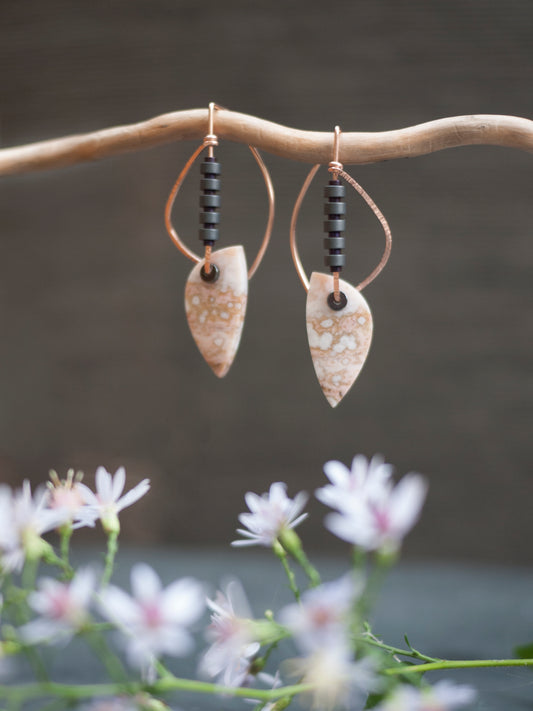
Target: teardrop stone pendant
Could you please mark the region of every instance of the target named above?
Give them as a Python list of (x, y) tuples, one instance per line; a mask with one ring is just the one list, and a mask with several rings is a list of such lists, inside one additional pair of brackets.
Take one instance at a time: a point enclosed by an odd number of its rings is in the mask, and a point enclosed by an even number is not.
[(307, 332), (313, 363), (317, 377), (326, 398), (331, 406), (335, 407), (347, 393), (360, 372), (368, 354), (371, 342), (373, 326), (372, 317), (368, 304), (360, 292), (347, 282), (340, 280), (340, 289), (347, 298), (347, 305), (340, 310), (333, 310), (328, 304), (328, 297), (332, 290), (332, 275), (314, 272), (311, 277), (307, 298), (306, 311)]
[(204, 359), (218, 377), (224, 377), (232, 364), (240, 342), (247, 302), (248, 288), (247, 266), (243, 247), (239, 245), (212, 252), (211, 261), (219, 270), (219, 276), (215, 281), (207, 282), (202, 279), (200, 272), (204, 264), (203, 260), (194, 267), (187, 280), (185, 291), (185, 307), (188, 323), (194, 339)]

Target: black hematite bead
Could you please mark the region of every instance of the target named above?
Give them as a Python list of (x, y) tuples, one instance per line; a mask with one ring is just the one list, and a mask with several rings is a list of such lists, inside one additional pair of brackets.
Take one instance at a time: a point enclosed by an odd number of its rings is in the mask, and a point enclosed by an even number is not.
[(342, 310), (347, 304), (347, 297), (343, 292), (339, 292), (340, 300), (336, 302), (334, 292), (332, 292), (328, 295), (327, 300), (328, 306), (333, 310), (338, 311)]
[(345, 215), (346, 209), (345, 204), (342, 200), (345, 194), (345, 186), (338, 180), (330, 180), (328, 185), (325, 186), (324, 191), (325, 202), (324, 205), (324, 213), (327, 218), (324, 222), (324, 229), (328, 236), (324, 240), (324, 248), (328, 250), (328, 254), (324, 258), (325, 265), (329, 268), (332, 273), (336, 272), (340, 272), (345, 264), (345, 257), (342, 253), (345, 244), (343, 234), (345, 227)]
[(330, 181), (329, 185), (325, 186), (324, 191), (324, 197), (329, 198), (343, 198), (345, 195), (345, 186), (339, 181)]
[(219, 278), (220, 274), (219, 268), (215, 264), (211, 263), (210, 266), (210, 272), (207, 273), (205, 270), (205, 265), (202, 265), (200, 272), (201, 279), (205, 282), (210, 283), (215, 282)]
[[(201, 164), (201, 172), (200, 187), (201, 191), (199, 203), (200, 207), (200, 220), (199, 239), (203, 242), (205, 246), (213, 246), (219, 237), (218, 226), (220, 219), (220, 215), (218, 211), (220, 206), (220, 194), (219, 196), (221, 165), (212, 157), (206, 157)], [(212, 281), (219, 277), (213, 271), (206, 275), (201, 272), (202, 278), (206, 281)]]

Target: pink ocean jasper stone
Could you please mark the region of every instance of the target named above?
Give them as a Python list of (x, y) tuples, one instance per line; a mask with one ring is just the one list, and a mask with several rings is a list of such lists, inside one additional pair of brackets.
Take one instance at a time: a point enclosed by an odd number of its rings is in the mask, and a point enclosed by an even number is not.
[(336, 311), (330, 308), (327, 302), (328, 295), (333, 291), (333, 280), (331, 275), (314, 272), (311, 277), (307, 299), (306, 314), (307, 330), (312, 359), (316, 374), (325, 396), (331, 406), (335, 407), (347, 393), (360, 372), (366, 359), (371, 343), (373, 327), (372, 316), (368, 305), (364, 298), (356, 288), (340, 279), (340, 289), (347, 297), (347, 304), (343, 309)]
[(188, 323), (194, 339), (202, 355), (215, 374), (220, 378), (226, 375), (233, 361), (239, 345), (243, 326), (247, 302), (248, 288), (247, 266), (243, 248), (239, 245), (212, 252), (211, 261), (219, 268), (220, 276), (215, 282), (204, 282), (200, 276), (203, 260), (195, 266), (188, 278), (185, 291), (185, 306)]

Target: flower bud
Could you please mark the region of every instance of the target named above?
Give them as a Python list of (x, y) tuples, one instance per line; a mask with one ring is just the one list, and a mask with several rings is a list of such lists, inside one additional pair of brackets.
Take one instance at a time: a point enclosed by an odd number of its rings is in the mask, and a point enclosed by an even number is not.
[(104, 531), (108, 534), (120, 534), (120, 524), (118, 516), (113, 510), (102, 515), (101, 520), (102, 527)]
[(291, 529), (286, 528), (280, 533), (279, 539), (284, 549), (295, 558), (298, 559), (303, 551), (300, 537)]

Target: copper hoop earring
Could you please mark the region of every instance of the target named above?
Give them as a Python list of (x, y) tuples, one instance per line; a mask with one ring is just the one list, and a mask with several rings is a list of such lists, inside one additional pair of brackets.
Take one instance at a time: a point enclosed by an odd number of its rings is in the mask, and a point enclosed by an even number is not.
[[(273, 185), (268, 171), (257, 149), (252, 146), (248, 146), (260, 169), (267, 190), (269, 209), (267, 224), (260, 247), (251, 267), (247, 269), (245, 253), (241, 244), (212, 251), (219, 237), (221, 168), (214, 155), (214, 146), (218, 146), (218, 139), (214, 132), (214, 113), (222, 108), (210, 102), (208, 113), (208, 131), (202, 143), (193, 153), (182, 170), (170, 193), (165, 208), (165, 223), (167, 231), (174, 244), (187, 258), (196, 263), (187, 280), (185, 291), (185, 307), (187, 319), (191, 333), (204, 359), (219, 378), (226, 375), (234, 360), (240, 341), (245, 315), (248, 291), (248, 282), (256, 271), (265, 253), (271, 235), (274, 218), (275, 202)], [(203, 259), (184, 244), (172, 224), (171, 213), (177, 195), (194, 162), (207, 147), (207, 155), (201, 163), (200, 198), (200, 223), (199, 238), (205, 247)]]
[[(372, 313), (360, 291), (377, 277), (389, 259), (392, 241), (391, 231), (385, 217), (364, 189), (345, 171), (339, 160), (340, 128), (335, 126), (333, 159), (328, 166), (331, 177), (324, 189), (325, 204), (324, 211), (325, 216), (324, 229), (328, 236), (324, 240), (324, 247), (328, 252), (323, 261), (332, 274), (313, 272), (309, 281), (301, 261), (296, 244), (296, 224), (301, 205), (312, 181), (321, 165), (317, 163), (310, 171), (296, 200), (291, 220), (290, 233), (291, 254), (298, 275), (307, 293), (306, 314), (307, 331), (312, 360), (319, 383), (330, 405), (334, 408), (347, 393), (362, 369), (370, 348), (373, 328)], [(340, 272), (345, 265), (344, 247), (345, 213), (345, 187), (338, 178), (341, 177), (360, 194), (379, 220), (385, 233), (386, 245), (380, 262), (367, 278), (355, 287), (340, 278)]]

